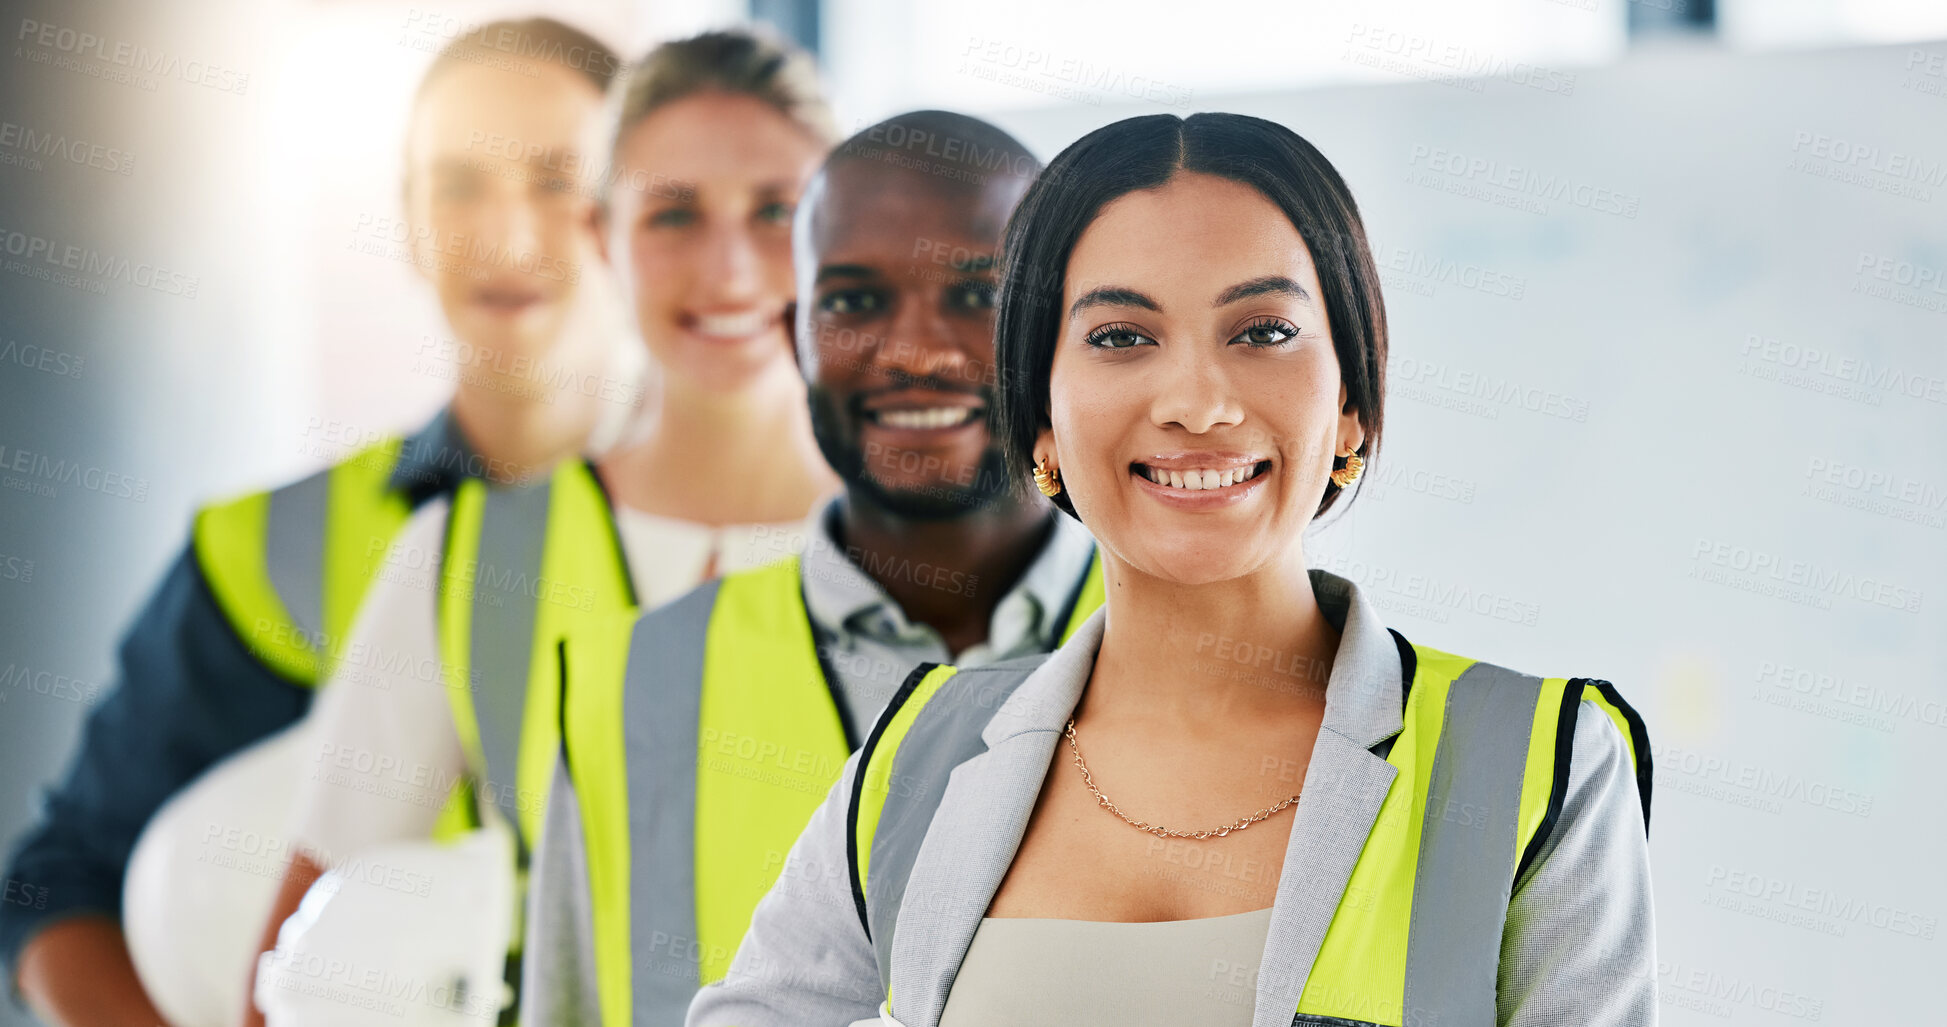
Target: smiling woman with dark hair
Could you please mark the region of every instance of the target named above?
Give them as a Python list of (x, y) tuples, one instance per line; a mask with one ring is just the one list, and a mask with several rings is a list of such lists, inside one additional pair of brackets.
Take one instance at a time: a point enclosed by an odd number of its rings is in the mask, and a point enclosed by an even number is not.
[(1055, 654), (967, 670), (924, 664), (910, 676), (791, 853), (724, 982), (699, 995), (690, 1024), (839, 1024), (866, 1016), (913, 1027), (1003, 1023), (1232, 1024), (1642, 1024), (1656, 1021), (1654, 937), (1647, 845), (1651, 760), (1644, 723), (1606, 680), (1533, 676), (1419, 644), (1386, 627), (1356, 583), (1307, 565), (1304, 529), (1354, 485), (1378, 447), (1386, 349), (1383, 303), (1357, 208), (1339, 174), (1307, 141), (1269, 121), (1229, 114), (1137, 117), (1095, 131), (1061, 153), (1023, 199), (1008, 227), (997, 335), (1000, 433), (1010, 462), (1099, 539), (1107, 603)]

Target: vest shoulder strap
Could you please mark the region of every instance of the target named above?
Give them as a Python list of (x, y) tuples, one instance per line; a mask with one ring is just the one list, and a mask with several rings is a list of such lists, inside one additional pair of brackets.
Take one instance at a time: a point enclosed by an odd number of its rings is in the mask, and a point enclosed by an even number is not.
[(569, 718), (564, 741), (583, 814), (591, 882), (597, 970), (605, 1023), (679, 1021), (696, 989), (724, 976), (756, 906), (783, 868), (784, 855), (840, 775), (850, 752), (802, 598), (800, 563), (789, 558), (724, 575), (626, 625), (616, 621), (576, 631), (565, 642)]
[[(454, 492), (438, 574), (438, 648), (455, 724), (474, 776), (500, 786), (495, 803), (515, 818), (524, 859), (527, 844), (539, 834), (546, 795), (560, 741), (562, 710), (555, 642), (577, 625), (634, 610), (635, 595), (608, 498), (591, 465), (580, 459), (560, 462), (549, 476), (533, 484), (491, 487), (480, 479), (464, 480)], [(465, 828), (463, 820), (442, 822), (445, 832)]]
[[(1042, 652), (963, 671), (955, 666), (928, 662), (914, 668), (883, 709), (861, 749), (848, 810), (848, 851), (855, 905), (869, 935), (872, 931), (866, 900), (866, 876), (872, 857), (871, 846), (891, 787), (893, 761), (924, 710), (955, 675), (971, 675), (976, 684), (958, 686), (948, 695), (965, 695), (976, 688), (984, 699), (974, 707), (977, 716), (930, 717), (929, 745), (943, 741), (950, 747), (939, 752), (958, 752), (970, 742), (978, 742), (979, 731), (1004, 698), (1051, 654)], [(1100, 545), (1094, 546), (1088, 565), (1056, 621), (1060, 643), (1066, 643), (1080, 625), (1103, 604), (1105, 592)], [(932, 760), (933, 769), (949, 771), (961, 761)], [(943, 730), (959, 729), (960, 735), (950, 739), (939, 737)]]
[(1542, 678), (1408, 642), (1396, 635), (1404, 671), (1402, 729), (1380, 753), (1398, 772), (1347, 883), (1348, 903), (1334, 917), (1299, 1000), (1297, 1022), (1409, 1022), (1437, 1010), (1484, 1022), (1492, 1020), (1499, 952), (1509, 901), (1553, 832), (1565, 794), (1577, 713), (1584, 698), (1602, 694), (1584, 679)]
[[(1572, 743), (1582, 701), (1593, 702), (1616, 723), (1626, 742), (1633, 765), (1647, 831), (1651, 780), (1650, 751), (1645, 723), (1610, 682), (1591, 678), (1538, 678), (1408, 641), (1395, 632), (1406, 673), (1403, 691), (1407, 726), (1414, 727), (1417, 712), (1421, 738), (1438, 738), (1448, 727), (1454, 703), (1473, 704), (1491, 697), (1484, 683), (1521, 681), (1523, 692), (1531, 691), (1501, 713), (1509, 719), (1476, 742), (1466, 742), (1470, 749), (1519, 744), (1527, 750), (1519, 809), (1521, 854), (1514, 877), (1519, 882), (1532, 866), (1552, 834), (1565, 799), (1571, 767)], [(1374, 749), (1376, 753), (1389, 757), (1392, 744), (1414, 732), (1408, 730)], [(1428, 691), (1424, 700), (1416, 701), (1421, 688)]]
[(1468, 1022), (1493, 1019), (1500, 946), (1521, 851), (1539, 829), (1557, 751), (1552, 738), (1566, 681), (1540, 677), (1418, 646), (1401, 738), (1387, 757), (1401, 772), (1353, 871), (1352, 886), (1375, 893), (1375, 915), (1361, 923), (1350, 917), (1340, 939), (1327, 938), (1298, 1011), (1322, 1014), (1349, 993), (1357, 963), (1401, 968), (1402, 992), (1381, 1004), (1389, 1009), (1396, 1000), (1408, 1019), (1420, 1010), (1451, 1009)]
[[(658, 1022), (676, 1009), (673, 996), (680, 994), (685, 1005), (700, 982), (682, 963), (696, 934), (694, 889), (696, 786), (704, 642), (723, 582), (718, 578), (644, 616), (612, 616), (573, 626), (561, 643), (565, 685), (562, 749), (580, 808), (590, 893), (589, 919), (594, 940), (597, 993), (604, 1023)], [(658, 930), (663, 938), (681, 938), (681, 943), (657, 943)]]
[(724, 578), (705, 637), (698, 724), (702, 743), (688, 757), (695, 763), (695, 934), (702, 943), (699, 979), (706, 984), (722, 978), (757, 906), (783, 868), (784, 856), (841, 775), (851, 749), (841, 707), (821, 657), (803, 596), (800, 560), (790, 557)]
[[(869, 936), (874, 932), (867, 902), (867, 872), (873, 858), (872, 844), (891, 789), (893, 760), (921, 714), (949, 679), (962, 672), (951, 664), (921, 663), (908, 676), (884, 708), (861, 748), (847, 815), (847, 843), (851, 882), (857, 913)], [(1100, 543), (1093, 545), (1087, 567), (1057, 618), (1059, 643), (1066, 644), (1080, 625), (1104, 603), (1105, 589)], [(989, 716), (1000, 707), (991, 693), (1002, 689), (1007, 695), (1050, 654), (1038, 653), (967, 670), (982, 681), (981, 692), (989, 697), (984, 711)], [(971, 741), (976, 742), (985, 718), (961, 716), (944, 722), (971, 732)], [(961, 760), (935, 760), (933, 769), (948, 771)], [(954, 739), (953, 747), (939, 752), (957, 752), (969, 742), (966, 736)], [(903, 882), (904, 868), (897, 875)]]
[(915, 668), (883, 710), (860, 753), (847, 810), (847, 858), (855, 909), (877, 954), (883, 979), (889, 980), (892, 934), (919, 846), (943, 796), (951, 771), (986, 750), (981, 732), (1019, 686), (1050, 654), (1036, 653), (975, 668), (961, 669), (952, 665), (924, 663)]
[(1517, 882), (1524, 880), (1555, 831), (1566, 797), (1572, 765), (1572, 746), (1583, 702), (1592, 702), (1618, 726), (1631, 762), (1646, 836), (1648, 832), (1652, 784), (1652, 760), (1646, 725), (1638, 713), (1609, 681), (1591, 678), (1547, 679), (1544, 702), (1548, 707), (1537, 716), (1533, 729), (1528, 790), (1523, 793), (1523, 845), (1515, 876)]
[(291, 682), (311, 688), (323, 678), (324, 660), (343, 644), (352, 616), (389, 544), (410, 513), (410, 502), (387, 486), (404, 440), (393, 436), (360, 450), (333, 466), (276, 489), (251, 493), (204, 507), (196, 515), (191, 539), (199, 568), (233, 631), (260, 662)]

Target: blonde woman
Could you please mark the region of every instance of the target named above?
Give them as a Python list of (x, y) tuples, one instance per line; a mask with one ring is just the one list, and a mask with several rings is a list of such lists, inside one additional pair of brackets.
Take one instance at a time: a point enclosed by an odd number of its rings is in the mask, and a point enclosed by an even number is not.
[(1387, 628), (1355, 582), (1307, 566), (1303, 531), (1355, 483), (1381, 436), (1386, 334), (1378, 278), (1349, 189), (1318, 151), (1282, 125), (1233, 114), (1131, 118), (1090, 133), (1055, 159), (1009, 221), (997, 330), (1002, 440), (1015, 467), (1094, 533), (1103, 554), (1107, 604), (1052, 656), (972, 669), (918, 667), (797, 842), (724, 981), (697, 996), (691, 1026), (880, 1023), (935, 1027), (981, 1024), (1647, 1024), (1656, 1021), (1654, 939), (1647, 845), (1650, 757), (1644, 724), (1606, 681), (1533, 677), (1412, 642)]
[[(835, 128), (807, 55), (767, 38), (732, 30), (660, 45), (626, 73), (615, 94), (617, 119), (605, 188), (604, 249), (628, 293), (657, 385), (639, 436), (593, 466), (556, 471), (555, 496), (566, 473), (593, 479), (599, 497), (594, 521), (565, 519), (541, 492), (535, 519), (473, 531), (489, 572), (498, 558), (484, 553), (488, 535), (504, 550), (543, 552), (560, 542), (613, 554), (629, 605), (651, 608), (720, 573), (779, 555), (764, 541), (796, 530), (814, 504), (838, 487), (814, 440), (784, 318), (794, 293), (789, 232), (798, 195), (834, 140)], [(601, 591), (598, 582), (542, 573), (496, 595), (488, 572), (454, 618), (446, 578), (436, 587), (410, 569), (428, 561), (455, 564), (454, 504), (438, 502), (408, 524), (353, 633), (353, 651), (373, 654), (324, 695), (306, 724), (324, 774), (308, 778), (295, 814), (292, 843), (299, 850), (265, 930), (264, 949), (325, 867), (371, 846), (431, 837), (455, 782), (468, 776), (516, 830), (524, 854), (536, 829), (556, 747), (552, 695), (533, 696), (528, 668), (554, 652), (546, 618)], [(448, 636), (458, 620), (471, 622), (471, 666), (456, 676)], [(512, 631), (495, 618), (528, 603)], [(352, 766), (338, 767), (332, 756), (361, 753)], [(457, 712), (453, 692), (464, 690), (468, 713)], [(374, 925), (375, 936), (394, 932), (400, 925)]]

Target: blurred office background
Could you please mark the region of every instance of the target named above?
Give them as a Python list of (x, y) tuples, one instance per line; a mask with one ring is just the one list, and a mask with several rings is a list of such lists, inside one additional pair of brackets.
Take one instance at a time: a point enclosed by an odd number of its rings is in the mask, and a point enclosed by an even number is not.
[[(1947, 834), (1933, 778), (1947, 769), (1947, 8), (1931, 0), (1476, 0), (910, 3), (906, 0), (557, 0), (545, 7), (635, 54), (656, 41), (754, 17), (817, 49), (848, 131), (902, 109), (936, 105), (990, 117), (1048, 157), (1088, 129), (1136, 113), (1233, 110), (1280, 120), (1318, 144), (1353, 186), (1382, 269), (1394, 345), (1385, 446), (1358, 501), (1314, 532), (1312, 562), (1357, 580), (1410, 638), (1543, 674), (1607, 677), (1647, 716), (1657, 748), (1653, 848), (1663, 1023), (1914, 1022), (1933, 1019), (1947, 889), (1937, 865)], [(182, 538), (197, 501), (307, 471), (373, 433), (418, 422), (452, 385), (426, 340), (440, 334), (437, 307), (408, 266), (355, 246), (375, 218), (395, 218), (406, 99), (432, 51), (471, 25), (539, 5), (322, 0), (36, 3), (13, 5), (0, 72), (0, 122), (99, 143), (125, 159), (83, 167), (33, 156), (0, 136), (0, 469), (59, 461), (87, 471), (73, 482), (9, 470), (0, 495), (0, 837), (8, 846), (33, 816), (42, 784), (64, 771), (87, 706), (111, 685), (112, 645)], [(205, 69), (147, 76), (39, 43), (29, 23), (58, 25)], [(43, 280), (20, 271), (21, 246), (75, 246), (169, 276)]]

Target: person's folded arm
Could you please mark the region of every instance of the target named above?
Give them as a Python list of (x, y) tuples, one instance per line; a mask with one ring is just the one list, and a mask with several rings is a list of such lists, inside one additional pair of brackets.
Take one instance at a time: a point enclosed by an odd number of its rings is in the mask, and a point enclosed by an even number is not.
[(837, 1027), (876, 1016), (883, 997), (874, 951), (860, 922), (851, 889), (847, 858), (847, 811), (859, 755), (853, 753), (842, 774), (788, 853), (779, 878), (755, 909), (752, 922), (724, 979), (703, 988), (692, 1002), (686, 1021), (687, 1027)]
[(1578, 710), (1567, 789), (1558, 820), (1524, 879), (1515, 882), (1503, 938), (1498, 987), (1498, 1022), (1506, 1027), (1552, 1027), (1565, 1024), (1646, 1026), (1657, 1022), (1656, 946), (1648, 844), (1633, 764), (1623, 734), (1598, 705), (1585, 699)]

